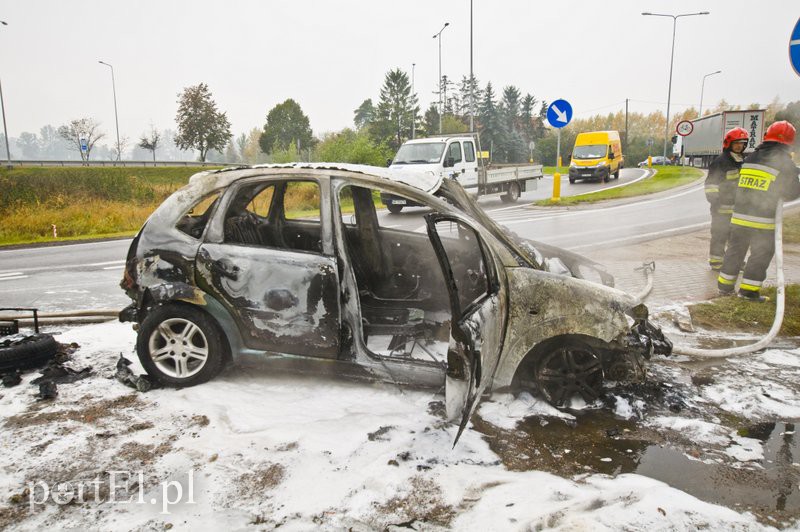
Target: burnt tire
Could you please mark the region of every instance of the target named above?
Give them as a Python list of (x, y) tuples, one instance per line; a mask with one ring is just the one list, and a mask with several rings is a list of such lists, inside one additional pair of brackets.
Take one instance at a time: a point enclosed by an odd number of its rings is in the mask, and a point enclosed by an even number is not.
[(394, 214), (398, 214), (402, 211), (403, 207), (402, 205), (392, 204), (388, 204), (387, 207), (390, 213)]
[(191, 306), (174, 304), (158, 307), (149, 313), (142, 323), (137, 338), (137, 354), (142, 365), (150, 376), (163, 385), (175, 387), (189, 387), (206, 382), (214, 377), (222, 370), (226, 357), (227, 339), (216, 321), (202, 311)]
[(44, 365), (47, 362), (54, 357), (58, 349), (58, 344), (51, 334), (36, 334), (24, 338), (9, 345), (4, 347), (0, 347), (0, 373), (11, 371), (18, 369), (28, 369)]
[(588, 345), (575, 341), (569, 341), (557, 345), (541, 355), (536, 362), (534, 378), (539, 391), (550, 404), (560, 408), (568, 405), (572, 397), (579, 394), (587, 404), (596, 400), (602, 394), (602, 385), (604, 376), (602, 362), (595, 352)]

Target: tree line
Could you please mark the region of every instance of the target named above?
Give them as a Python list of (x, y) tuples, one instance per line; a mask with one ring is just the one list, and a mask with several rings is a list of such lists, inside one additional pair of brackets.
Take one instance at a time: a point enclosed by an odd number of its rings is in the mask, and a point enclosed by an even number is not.
[[(386, 73), (376, 101), (367, 97), (353, 112), (353, 127), (315, 137), (308, 117), (297, 102), (290, 98), (276, 105), (267, 112), (263, 125), (234, 137), (226, 113), (219, 109), (207, 84), (203, 83), (185, 88), (177, 95), (176, 130), (156, 130), (152, 125), (134, 144), (126, 137), (120, 137), (119, 152), (124, 152), (132, 145), (132, 160), (188, 160), (195, 157), (202, 161), (251, 164), (274, 162), (279, 163), (308, 160), (384, 165), (406, 140), (440, 134), (457, 134), (469, 132), (471, 122), (480, 135), (481, 149), (490, 153), (491, 161), (498, 163), (522, 163), (531, 159), (548, 164), (556, 163), (556, 131), (547, 127), (545, 120), (548, 103), (512, 85), (504, 87), (498, 92), (490, 81), (482, 87), (477, 78), (463, 76), (457, 84), (443, 75), (439, 89), (441, 104), (432, 101), (423, 114), (406, 72), (396, 67)], [(92, 118), (78, 118), (57, 128), (48, 125), (41, 128), (39, 134), (24, 132), (16, 139), (17, 158), (32, 159), (121, 159), (116, 143), (110, 148), (98, 142), (107, 136)], [(663, 149), (665, 118), (661, 111), (649, 113), (619, 111), (575, 119), (561, 131), (562, 159), (567, 161), (577, 132), (616, 129), (622, 134), (628, 165)], [(800, 101), (783, 105), (776, 99), (767, 106), (767, 123), (779, 118), (800, 124)], [(681, 120), (697, 118), (697, 112), (693, 107), (671, 116), (672, 128)], [(703, 114), (736, 109), (723, 100)], [(5, 143), (0, 132), (0, 158), (5, 158)], [(755, 102), (747, 108), (761, 108)]]

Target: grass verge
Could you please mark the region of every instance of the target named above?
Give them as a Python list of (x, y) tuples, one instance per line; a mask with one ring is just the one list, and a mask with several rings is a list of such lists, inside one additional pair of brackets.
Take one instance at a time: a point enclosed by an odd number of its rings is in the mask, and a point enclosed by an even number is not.
[(784, 216), (783, 223), (783, 243), (796, 244), (800, 243), (800, 211), (796, 211)]
[(689, 183), (697, 179), (703, 175), (702, 171), (695, 168), (667, 166), (653, 166), (657, 173), (649, 178), (626, 186), (573, 196), (561, 198), (560, 202), (552, 202), (548, 199), (535, 202), (538, 206), (574, 205), (581, 203), (589, 203), (603, 200), (625, 198), (655, 193)]
[[(170, 194), (187, 183), (190, 176), (208, 168), (192, 167), (103, 167), (80, 168), (33, 167), (29, 168), (0, 169), (0, 245), (20, 244), (131, 235), (135, 233), (154, 209)], [(57, 228), (58, 238), (53, 237), (53, 225)]]
[[(717, 298), (709, 302), (692, 305), (689, 308), (693, 323), (698, 326), (715, 329), (732, 331), (736, 330), (758, 332), (764, 332), (768, 331), (774, 320), (776, 306), (776, 288), (764, 288), (762, 294), (770, 297), (770, 301), (763, 303), (756, 303), (747, 301), (734, 296)], [(800, 285), (796, 284), (786, 285), (786, 300), (784, 317), (781, 329), (779, 334), (786, 336), (800, 336)]]

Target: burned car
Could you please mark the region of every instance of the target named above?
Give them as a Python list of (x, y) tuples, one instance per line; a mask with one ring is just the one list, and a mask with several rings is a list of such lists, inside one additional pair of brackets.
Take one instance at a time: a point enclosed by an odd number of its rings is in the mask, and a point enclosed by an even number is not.
[[(647, 319), (647, 309), (632, 297), (609, 286), (612, 278), (580, 256), (519, 238), (493, 222), (456, 181), (429, 173), (402, 175), (403, 183), (386, 169), (352, 165), (299, 164), (240, 168), (198, 173), (152, 214), (130, 246), (122, 287), (134, 302), (120, 314), (120, 320), (137, 322), (137, 354), (149, 375), (167, 386), (193, 386), (213, 378), (229, 360), (267, 357), (287, 367), (331, 367), (353, 375), (445, 389), (447, 417), (460, 421), (462, 430), (484, 391), (527, 387), (560, 407), (577, 395), (589, 403), (599, 396), (603, 379), (623, 380), (641, 374), (642, 360), (655, 352), (668, 354), (672, 346)], [(411, 228), (394, 227), (398, 221), (375, 208), (384, 192), (425, 205), (430, 211)]]

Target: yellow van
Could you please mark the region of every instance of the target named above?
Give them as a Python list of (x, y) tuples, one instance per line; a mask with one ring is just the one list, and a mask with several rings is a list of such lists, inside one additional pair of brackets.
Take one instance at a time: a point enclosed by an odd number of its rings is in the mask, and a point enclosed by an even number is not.
[(597, 179), (605, 182), (609, 181), (612, 174), (615, 179), (619, 178), (619, 172), (624, 166), (624, 157), (622, 153), (620, 138), (618, 131), (583, 132), (577, 136), (572, 154), (569, 172), (569, 182), (573, 183), (579, 179)]

